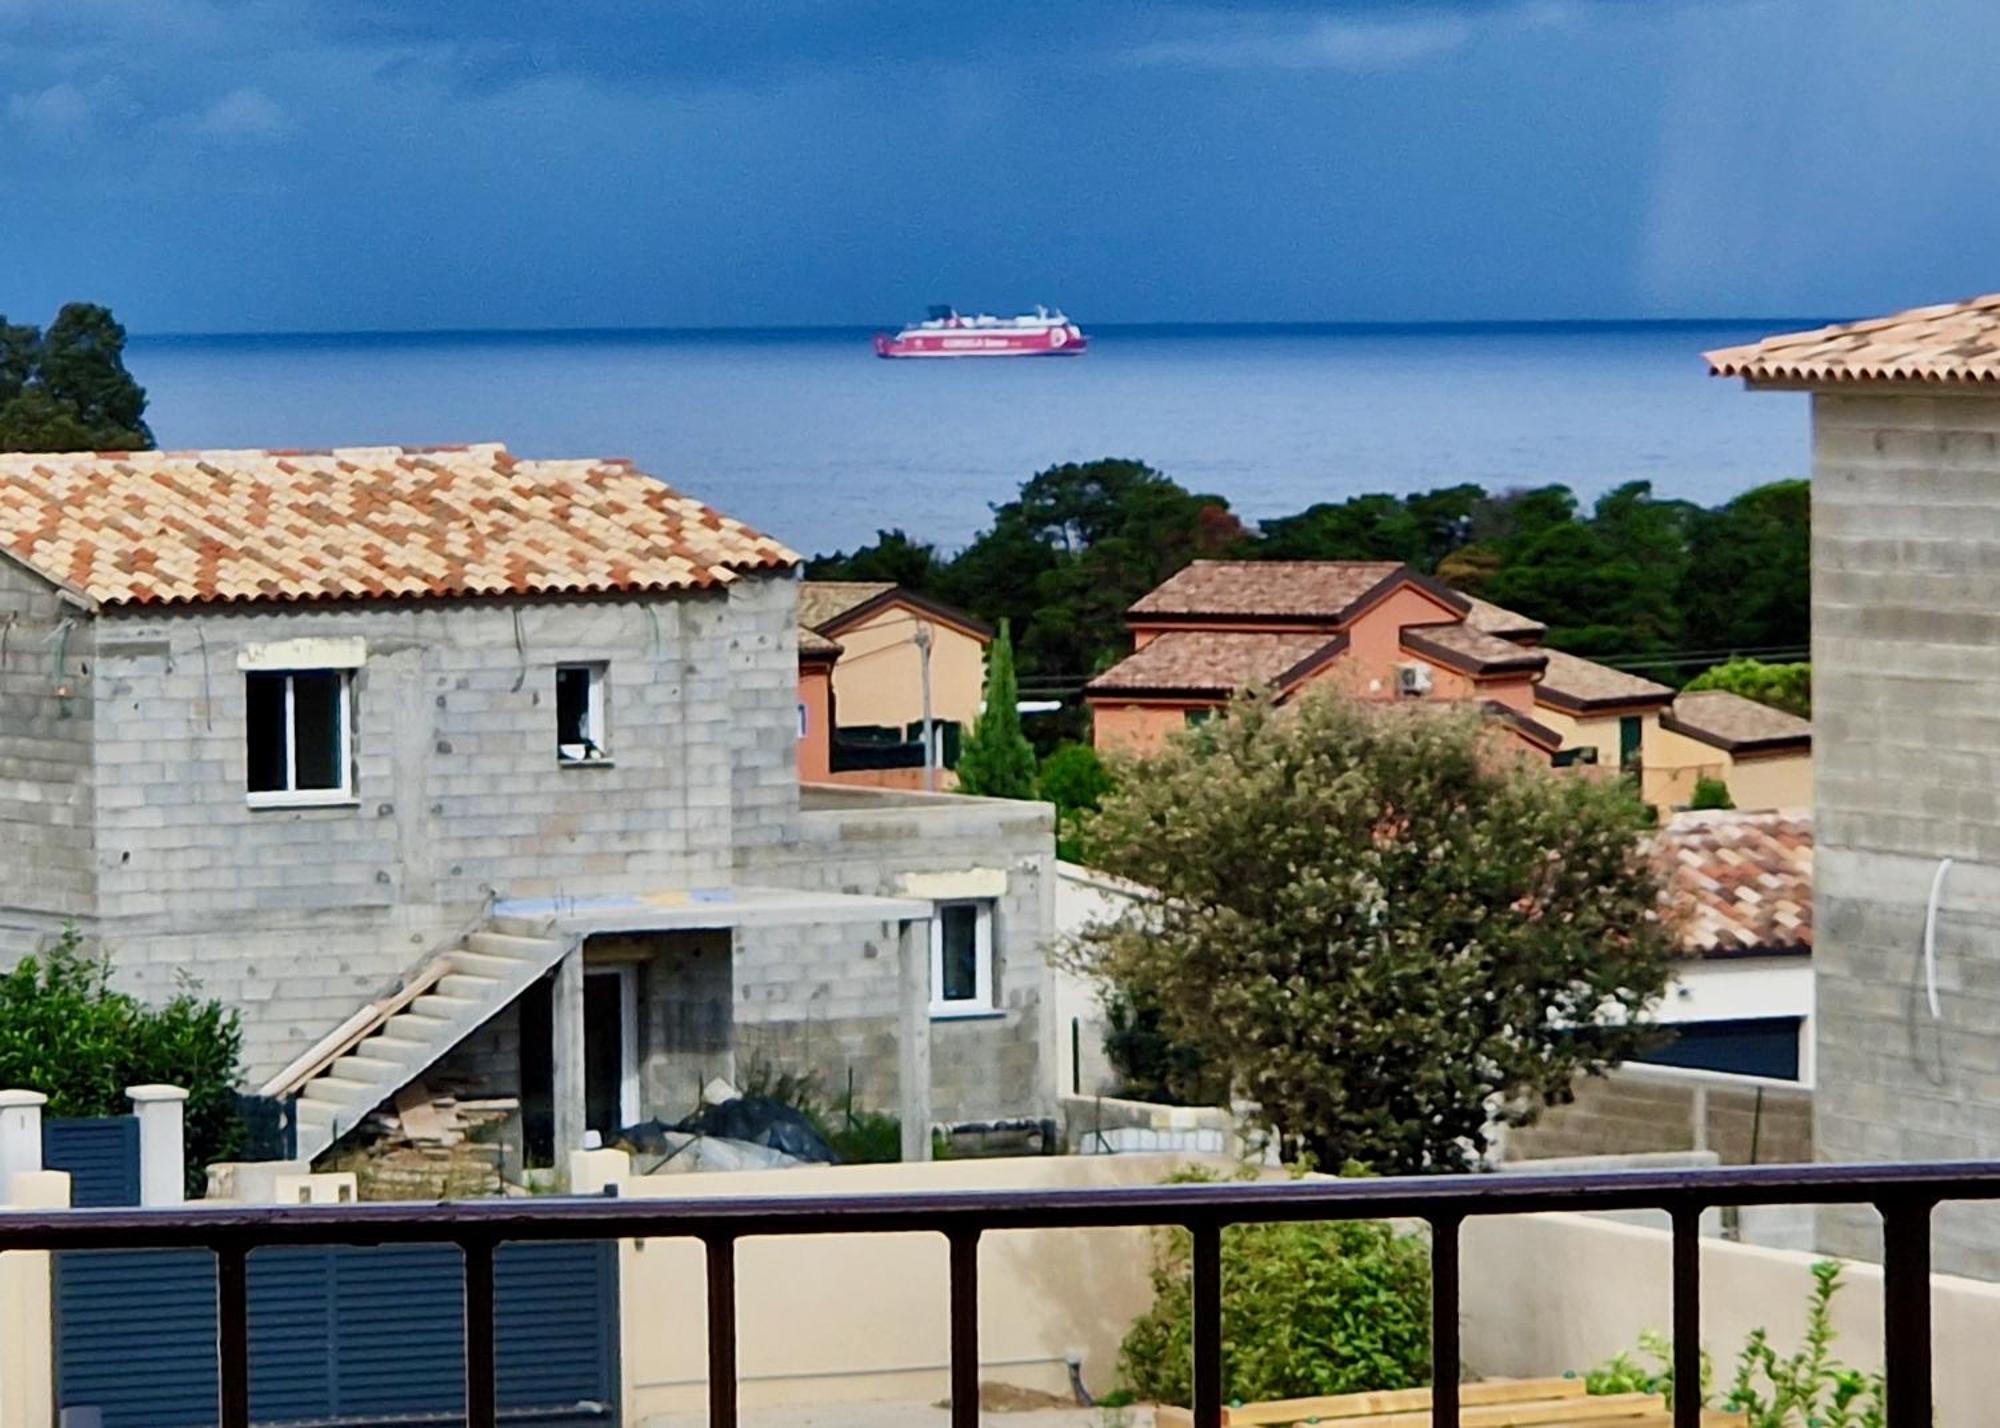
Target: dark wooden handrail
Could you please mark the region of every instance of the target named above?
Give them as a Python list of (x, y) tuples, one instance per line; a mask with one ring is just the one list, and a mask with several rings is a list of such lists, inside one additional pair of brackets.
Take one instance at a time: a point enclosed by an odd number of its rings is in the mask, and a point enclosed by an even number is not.
[[(1868, 1203), (1884, 1220), (1885, 1342), (1888, 1428), (1931, 1428), (1930, 1227), (1938, 1202), (2000, 1199), (2000, 1162), (1821, 1165), (1214, 1183), (1133, 1188), (885, 1193), (648, 1200), (605, 1197), (294, 1206), (196, 1205), (155, 1209), (0, 1210), (0, 1251), (203, 1247), (217, 1254), (220, 1428), (249, 1428), (246, 1256), (260, 1246), (452, 1242), (465, 1254), (467, 1428), (494, 1428), (493, 1254), (500, 1243), (516, 1241), (690, 1237), (707, 1248), (710, 1420), (714, 1428), (735, 1428), (737, 1395), (735, 1246), (743, 1237), (932, 1232), (949, 1240), (953, 1428), (974, 1428), (978, 1421), (978, 1243), (987, 1231), (1173, 1225), (1192, 1232), (1194, 1417), (1197, 1428), (1220, 1428), (1222, 1408), (1221, 1234), (1230, 1225), (1341, 1219), (1422, 1219), (1431, 1226), (1433, 1263), (1433, 1382), (1453, 1386), (1459, 1379), (1460, 1230), (1466, 1218), (1558, 1211), (1663, 1209), (1671, 1219), (1675, 1382), (1699, 1383), (1700, 1215), (1715, 1206)], [(1433, 1393), (1433, 1428), (1459, 1428), (1458, 1394)], [(1675, 1428), (1699, 1428), (1698, 1394), (1675, 1397)]]

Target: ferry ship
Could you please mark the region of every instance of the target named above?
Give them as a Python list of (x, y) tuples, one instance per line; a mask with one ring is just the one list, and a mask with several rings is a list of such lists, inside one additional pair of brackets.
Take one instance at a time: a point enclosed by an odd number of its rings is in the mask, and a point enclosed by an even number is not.
[(933, 306), (926, 320), (906, 326), (895, 334), (878, 333), (874, 339), (875, 352), (881, 358), (934, 358), (1056, 356), (1080, 355), (1087, 350), (1088, 340), (1079, 327), (1060, 312), (1038, 306), (1032, 314), (1003, 318), (986, 315), (964, 315), (949, 306)]

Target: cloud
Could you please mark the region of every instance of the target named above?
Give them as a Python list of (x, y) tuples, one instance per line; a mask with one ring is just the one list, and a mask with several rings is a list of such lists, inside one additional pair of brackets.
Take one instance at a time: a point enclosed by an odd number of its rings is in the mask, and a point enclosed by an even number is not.
[(81, 90), (65, 80), (39, 90), (10, 95), (7, 102), (7, 114), (9, 119), (47, 138), (57, 139), (79, 137), (91, 126), (91, 105)]
[(258, 89), (242, 86), (220, 97), (193, 116), (187, 127), (196, 134), (232, 143), (251, 143), (268, 142), (282, 137), (289, 128), (288, 116), (279, 105)]
[(1207, 33), (1151, 42), (1136, 49), (1131, 57), (1140, 64), (1175, 64), (1224, 69), (1331, 69), (1355, 74), (1392, 71), (1457, 50), (1473, 39), (1478, 30), (1473, 18), (1459, 11), (1431, 10), (1396, 16), (1365, 16), (1348, 19), (1279, 17), (1206, 26)]

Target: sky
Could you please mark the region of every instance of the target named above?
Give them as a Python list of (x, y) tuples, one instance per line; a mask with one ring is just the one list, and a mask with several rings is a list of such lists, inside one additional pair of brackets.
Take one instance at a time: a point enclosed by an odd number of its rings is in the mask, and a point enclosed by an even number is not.
[(1172, 0), (0, 0), (0, 314), (42, 322), (66, 299), (105, 301), (139, 333), (889, 323), (939, 301), (1007, 310), (1048, 301), (1088, 322), (1427, 321), (1866, 314), (2000, 288), (1991, 258), (2000, 205), (2000, 97), (1989, 62), (2000, 49), (2000, 4), (1978, 0), (1288, 0), (1252, 6)]

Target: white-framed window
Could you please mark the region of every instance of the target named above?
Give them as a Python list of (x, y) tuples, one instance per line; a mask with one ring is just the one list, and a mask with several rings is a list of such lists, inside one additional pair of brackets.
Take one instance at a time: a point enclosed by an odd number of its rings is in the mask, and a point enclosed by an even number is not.
[(570, 765), (608, 762), (605, 728), (605, 707), (607, 666), (601, 663), (558, 664), (556, 671), (556, 747), (559, 764)]
[(247, 800), (254, 806), (302, 805), (351, 802), (354, 796), (352, 744), (352, 671), (347, 669), (247, 671), (246, 675)]
[(994, 903), (983, 899), (936, 902), (931, 921), (931, 1013), (935, 1017), (990, 1015), (995, 1009), (993, 981), (994, 959), (992, 938)]

